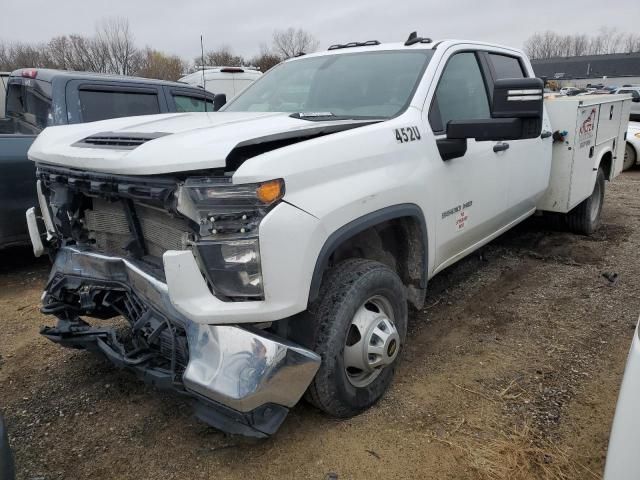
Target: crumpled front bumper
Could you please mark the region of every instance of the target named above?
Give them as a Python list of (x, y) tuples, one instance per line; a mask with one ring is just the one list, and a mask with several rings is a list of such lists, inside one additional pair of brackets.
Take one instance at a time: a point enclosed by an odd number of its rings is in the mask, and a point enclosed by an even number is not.
[[(141, 264), (122, 258), (108, 256), (74, 247), (63, 247), (57, 253), (43, 298), (45, 306), (54, 299), (59, 302), (69, 292), (80, 295), (78, 304), (66, 310), (64, 304), (50, 309), (47, 313), (55, 313), (59, 320), (58, 327), (43, 329), (43, 335), (65, 346), (86, 348), (104, 354), (117, 366), (133, 370), (143, 379), (161, 388), (171, 388), (198, 400), (196, 407), (197, 416), (216, 427), (228, 432), (261, 437), (274, 433), (284, 419), (289, 409), (297, 403), (312, 380), (321, 362), (317, 354), (287, 340), (258, 329), (228, 325), (209, 325), (193, 322), (176, 310), (169, 298), (166, 284), (156, 276), (150, 274)], [(69, 318), (69, 312), (91, 316), (90, 309), (96, 307), (93, 303), (109, 291), (126, 292), (134, 297), (145, 309), (145, 321), (155, 318), (157, 325), (167, 321), (185, 331), (188, 347), (188, 363), (177, 379), (170, 370), (155, 367), (152, 361), (136, 361), (123, 351), (112, 330), (80, 324)], [(133, 330), (142, 320), (132, 319)]]

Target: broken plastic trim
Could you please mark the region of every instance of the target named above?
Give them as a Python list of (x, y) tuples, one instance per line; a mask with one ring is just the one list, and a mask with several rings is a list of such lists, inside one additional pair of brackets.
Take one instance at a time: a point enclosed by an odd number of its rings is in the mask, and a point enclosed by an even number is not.
[(280, 405), (272, 404), (262, 405), (248, 412), (240, 412), (196, 393), (185, 390), (183, 384), (175, 381), (172, 372), (152, 365), (152, 361), (157, 355), (150, 352), (133, 360), (113, 345), (120, 345), (115, 338), (115, 331), (110, 328), (101, 329), (60, 319), (57, 327), (43, 327), (41, 334), (54, 342), (66, 347), (85, 349), (92, 352), (102, 354), (117, 367), (131, 371), (142, 381), (158, 389), (171, 391), (194, 398), (193, 406), (195, 415), (202, 421), (224, 432), (258, 438), (266, 438), (276, 432), (288, 414), (289, 409)]
[[(235, 146), (233, 150), (227, 155), (225, 171), (230, 172), (237, 170), (246, 160), (271, 151), (308, 140), (381, 122), (381, 118), (373, 120), (366, 120), (349, 123), (341, 123), (333, 124), (264, 136), (241, 142)], [(328, 120), (326, 117), (308, 117), (303, 120), (314, 121)], [(340, 120), (340, 117), (331, 117), (331, 120)], [(298, 114), (292, 114), (291, 118), (301, 118), (295, 116)]]

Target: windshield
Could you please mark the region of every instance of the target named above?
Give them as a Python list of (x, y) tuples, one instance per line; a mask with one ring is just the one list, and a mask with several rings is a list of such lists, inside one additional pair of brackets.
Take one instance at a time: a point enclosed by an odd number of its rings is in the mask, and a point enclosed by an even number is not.
[(406, 108), (433, 52), (429, 50), (409, 51), (380, 51), (313, 57), (283, 63), (275, 67), (226, 106), (223, 111), (244, 112), (281, 112), (321, 114), (352, 118), (370, 117), (377, 118), (389, 118), (398, 114)]

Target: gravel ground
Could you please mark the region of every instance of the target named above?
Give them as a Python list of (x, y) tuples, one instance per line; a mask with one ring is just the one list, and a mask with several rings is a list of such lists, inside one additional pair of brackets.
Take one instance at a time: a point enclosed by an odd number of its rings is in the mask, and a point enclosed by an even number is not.
[(39, 327), (52, 321), (38, 312), (39, 295), (48, 270), (47, 261), (35, 261), (26, 248), (0, 252), (0, 407), (6, 418), (20, 479), (91, 479), (307, 478), (311, 479), (430, 478), (474, 479), (479, 478), (597, 478), (601, 476), (610, 426), (626, 355), (640, 307), (636, 284), (640, 275), (640, 203), (640, 171), (625, 173), (608, 187), (602, 229), (590, 239), (548, 229), (534, 218), (432, 279), (425, 309), (410, 317), (409, 338), (402, 365), (390, 392), (371, 410), (351, 420), (331, 420), (304, 403), (295, 407), (276, 436), (264, 442), (226, 436), (192, 418), (190, 406), (175, 395), (157, 392), (87, 352), (61, 349), (38, 335)]

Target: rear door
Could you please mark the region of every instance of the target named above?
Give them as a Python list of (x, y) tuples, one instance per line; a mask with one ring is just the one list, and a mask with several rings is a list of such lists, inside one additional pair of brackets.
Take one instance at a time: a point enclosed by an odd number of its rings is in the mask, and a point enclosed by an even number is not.
[[(507, 203), (507, 189), (508, 175), (504, 156), (493, 151), (494, 142), (478, 142), (469, 138), (465, 155), (445, 161), (439, 158), (429, 180), (430, 198), (435, 198), (437, 202), (435, 272), (452, 263), (502, 227), (506, 222), (504, 215)], [(452, 49), (453, 51), (444, 58), (438, 68), (438, 83), (429, 107), (429, 123), (437, 139), (445, 139), (446, 125), (452, 120), (489, 119), (490, 115), (488, 85), (481, 68), (479, 52), (465, 49)]]
[(137, 83), (87, 80), (71, 80), (66, 87), (66, 97), (68, 113), (68, 123), (82, 123), (115, 118), (164, 113), (168, 111), (167, 102), (161, 85), (146, 85)]
[[(508, 172), (507, 202), (510, 207), (509, 215), (512, 220), (516, 220), (535, 209), (537, 201), (546, 190), (548, 186), (551, 164), (552, 137), (539, 137), (533, 139), (499, 142), (505, 150), (499, 154), (503, 158), (504, 166)], [(496, 52), (488, 51), (481, 54), (482, 62), (490, 79), (490, 92), (493, 92), (493, 82), (500, 79), (534, 77), (528, 74), (526, 67), (519, 57), (502, 52)], [(545, 114), (542, 131), (550, 131), (550, 122)]]
[(166, 87), (167, 97), (167, 104), (170, 112), (212, 112), (213, 111), (213, 94), (203, 89), (196, 89), (173, 87)]

